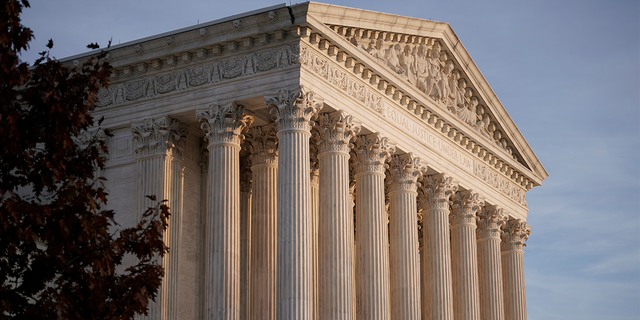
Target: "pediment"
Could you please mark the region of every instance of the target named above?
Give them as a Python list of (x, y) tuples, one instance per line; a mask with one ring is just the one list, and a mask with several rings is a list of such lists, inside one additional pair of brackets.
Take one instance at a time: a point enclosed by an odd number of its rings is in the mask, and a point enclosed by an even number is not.
[[(395, 94), (398, 98), (403, 99), (409, 109), (415, 108), (419, 104), (412, 100), (428, 101), (429, 106), (424, 106), (440, 115), (455, 119), (450, 123), (456, 130), (476, 137), (477, 142), (521, 165), (537, 177), (535, 185), (548, 176), (544, 168), (471, 58), (447, 23), (400, 16), (384, 13), (311, 2), (306, 9), (306, 21), (311, 29), (309, 42), (324, 42), (326, 47), (346, 43), (352, 47), (339, 49), (349, 51), (351, 56), (367, 65), (372, 73), (380, 75), (383, 86), (392, 86), (394, 91), (408, 91), (419, 92), (417, 97)], [(314, 38), (315, 31), (322, 36)], [(358, 62), (352, 62), (357, 68)], [(414, 90), (402, 90), (410, 87)]]

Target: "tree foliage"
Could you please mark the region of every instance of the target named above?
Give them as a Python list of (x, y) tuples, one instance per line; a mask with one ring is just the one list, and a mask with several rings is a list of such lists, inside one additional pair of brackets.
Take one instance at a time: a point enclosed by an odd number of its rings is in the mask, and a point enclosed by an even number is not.
[[(26, 0), (4, 0), (0, 8), (0, 319), (129, 319), (136, 313), (145, 313), (149, 298), (154, 297), (163, 275), (160, 259), (167, 249), (162, 240), (169, 209), (162, 202), (147, 210), (137, 226), (117, 231), (113, 211), (103, 209), (108, 197), (102, 186), (102, 178), (96, 177), (96, 170), (104, 168), (104, 156), (108, 151), (103, 141), (88, 133), (96, 125), (91, 115), (99, 87), (107, 87), (111, 68), (104, 60), (105, 51), (77, 66), (68, 66), (50, 57), (46, 50), (32, 66), (20, 61), (20, 53), (28, 49), (29, 42), (34, 36), (32, 31), (21, 24), (20, 15), (23, 7), (30, 7)], [(127, 254), (135, 256), (137, 263), (123, 270), (116, 270)], [(79, 144), (80, 136), (88, 136), (89, 140)], [(48, 46), (50, 50), (54, 43), (50, 40)], [(94, 49), (98, 44), (89, 44)]]

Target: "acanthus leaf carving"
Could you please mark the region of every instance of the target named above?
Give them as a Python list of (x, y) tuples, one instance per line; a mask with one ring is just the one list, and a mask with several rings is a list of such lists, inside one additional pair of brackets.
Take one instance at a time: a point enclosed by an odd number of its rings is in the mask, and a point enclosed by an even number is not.
[(480, 199), (479, 194), (471, 190), (457, 192), (453, 195), (452, 210), (450, 217), (450, 221), (453, 226), (458, 225), (476, 225), (477, 214), (480, 208), (484, 205), (484, 201)]
[(405, 190), (416, 192), (420, 184), (418, 181), (423, 175), (423, 168), (421, 165), (421, 158), (414, 156), (411, 152), (403, 155), (393, 155), (389, 162), (388, 177), (386, 181), (390, 191)]
[(524, 246), (526, 246), (525, 241), (528, 240), (531, 230), (531, 226), (524, 221), (519, 219), (510, 219), (503, 228), (501, 248), (502, 251), (522, 251)]
[(271, 125), (260, 127), (250, 127), (247, 136), (247, 140), (250, 152), (251, 153), (250, 158), (253, 165), (266, 164), (277, 164), (278, 146), (278, 142), (275, 128)]
[(477, 239), (480, 240), (489, 238), (500, 239), (501, 232), (501, 228), (506, 224), (507, 220), (507, 216), (504, 212), (503, 209), (498, 206), (485, 206), (478, 212), (477, 235)]
[(185, 126), (178, 121), (167, 116), (158, 119), (150, 118), (146, 118), (139, 122), (132, 123), (131, 131), (133, 135), (134, 149), (137, 156), (140, 157), (155, 155), (170, 155), (178, 157), (182, 157), (188, 131)]
[(356, 173), (371, 172), (375, 172), (383, 174), (388, 166), (386, 163), (395, 151), (395, 143), (386, 137), (382, 136), (379, 132), (367, 135), (361, 135), (356, 138), (353, 150)]
[(288, 130), (310, 132), (312, 119), (314, 119), (323, 106), (322, 99), (316, 98), (314, 92), (301, 85), (299, 87), (291, 89), (285, 88), (281, 89), (274, 95), (265, 95), (264, 102), (270, 109), (269, 111), (272, 119), (276, 124), (278, 132), (282, 132)]
[(443, 173), (423, 176), (419, 190), (419, 198), (423, 201), (419, 201), (419, 204), (423, 210), (449, 210), (449, 204), (451, 196), (457, 191), (458, 187), (456, 183), (454, 183), (453, 178)]
[(244, 139), (243, 133), (253, 122), (253, 116), (244, 115), (244, 107), (233, 102), (224, 105), (210, 104), (208, 109), (199, 111), (195, 114), (201, 123), (201, 128), (205, 134), (205, 138), (208, 142), (208, 147), (224, 144), (231, 144), (239, 147)]
[(320, 115), (314, 125), (314, 129), (312, 133), (314, 142), (318, 145), (318, 153), (321, 154), (327, 152), (340, 152), (348, 154), (353, 146), (352, 142), (361, 130), (361, 124), (350, 115), (343, 111), (337, 111), (332, 113), (325, 113)]

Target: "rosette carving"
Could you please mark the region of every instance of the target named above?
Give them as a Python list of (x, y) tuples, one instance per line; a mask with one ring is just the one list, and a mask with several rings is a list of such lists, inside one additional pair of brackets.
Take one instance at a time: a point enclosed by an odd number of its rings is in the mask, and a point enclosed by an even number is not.
[(197, 111), (196, 116), (201, 123), (201, 128), (205, 134), (205, 138), (208, 143), (208, 147), (219, 144), (233, 144), (239, 146), (244, 139), (242, 132), (246, 130), (253, 122), (253, 117), (243, 114), (244, 110), (244, 106), (230, 103), (223, 106), (215, 104), (210, 104), (207, 110)]
[(269, 124), (268, 126), (258, 127), (253, 127), (249, 129), (249, 133), (247, 135), (247, 140), (249, 144), (249, 149), (251, 153), (251, 160), (253, 165), (264, 164), (277, 164), (278, 146), (275, 128)]
[(453, 178), (443, 173), (433, 175), (427, 175), (423, 177), (419, 191), (419, 195), (423, 201), (419, 201), (419, 203), (422, 207), (422, 209), (427, 210), (438, 209), (449, 210), (449, 200), (453, 193), (457, 192), (457, 185), (453, 183)]
[(174, 156), (182, 156), (188, 130), (177, 120), (165, 116), (158, 119), (150, 118), (146, 118), (142, 121), (133, 123), (131, 129), (133, 136), (134, 149), (137, 156), (141, 157), (153, 155), (163, 155), (169, 153)]
[(386, 162), (395, 151), (395, 143), (378, 133), (374, 133), (367, 135), (361, 135), (356, 138), (354, 151), (355, 157), (355, 165), (356, 173), (367, 172), (373, 172), (384, 173), (387, 166)]
[(484, 204), (484, 201), (480, 199), (479, 194), (470, 189), (466, 191), (457, 192), (453, 195), (452, 208), (452, 212), (450, 216), (450, 222), (452, 225), (467, 224), (476, 225), (477, 213)]
[(414, 156), (411, 152), (403, 155), (394, 155), (390, 158), (387, 179), (387, 183), (389, 191), (406, 190), (416, 192), (420, 183), (416, 181), (423, 176), (421, 164), (421, 158)]
[(523, 251), (523, 246), (527, 246), (524, 241), (528, 240), (531, 230), (531, 226), (527, 225), (525, 221), (518, 219), (510, 219), (506, 224), (503, 230), (501, 247), (503, 251)]
[(500, 228), (506, 224), (507, 220), (506, 214), (504, 214), (503, 209), (498, 206), (484, 206), (479, 210), (478, 214), (477, 235), (477, 239), (494, 238), (499, 239), (501, 234)]
[(361, 130), (361, 124), (353, 119), (353, 117), (343, 111), (338, 111), (333, 113), (325, 113), (320, 115), (314, 125), (313, 136), (314, 141), (317, 141), (318, 149), (318, 153), (333, 152), (340, 152), (348, 154), (353, 146), (351, 142)]
[(307, 89), (302, 85), (297, 88), (292, 90), (285, 88), (278, 91), (276, 95), (270, 96), (265, 96), (264, 101), (269, 108), (271, 117), (275, 121), (278, 131), (293, 130), (300, 130), (309, 132), (311, 128), (311, 120), (314, 119), (322, 108), (323, 104), (322, 100), (316, 98), (314, 92)]

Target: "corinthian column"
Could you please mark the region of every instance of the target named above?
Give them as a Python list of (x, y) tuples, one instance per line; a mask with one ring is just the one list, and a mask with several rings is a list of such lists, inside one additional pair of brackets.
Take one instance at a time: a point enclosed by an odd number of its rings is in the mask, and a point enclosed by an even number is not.
[(205, 253), (205, 319), (238, 320), (240, 315), (240, 218), (239, 157), (240, 145), (244, 137), (242, 133), (253, 121), (252, 117), (243, 115), (244, 107), (231, 103), (223, 106), (212, 104), (208, 110), (200, 111), (196, 113), (208, 144), (207, 148), (209, 152), (208, 179), (208, 198), (205, 230), (206, 234)]
[(422, 176), (420, 165), (420, 158), (415, 157), (411, 153), (403, 155), (395, 155), (391, 158), (387, 183), (389, 188), (390, 205), (389, 209), (390, 215), (390, 258), (391, 278), (391, 319), (420, 319), (420, 272), (419, 267), (417, 225), (418, 227), (417, 205), (416, 201), (418, 184), (417, 179)]
[(251, 185), (252, 175), (249, 157), (245, 156), (240, 159), (240, 254), (240, 319), (249, 319), (250, 306), (249, 305), (250, 298), (251, 268), (251, 237), (252, 223), (251, 225), (252, 213), (251, 207), (252, 195)]
[(388, 240), (387, 221), (385, 205), (384, 183), (386, 162), (395, 150), (395, 146), (388, 139), (377, 133), (358, 137), (354, 151), (355, 156), (356, 186), (356, 217), (357, 274), (357, 319), (372, 320), (390, 319)]
[(265, 103), (269, 108), (278, 130), (278, 212), (277, 236), (278, 260), (277, 264), (278, 274), (278, 304), (277, 309), (278, 319), (292, 319), (311, 320), (314, 314), (311, 239), (311, 214), (309, 152), (310, 122), (322, 106), (322, 102), (314, 100), (314, 94), (302, 87), (292, 90), (282, 89), (274, 96), (265, 96)]
[(318, 240), (319, 204), (319, 172), (318, 149), (317, 143), (310, 143), (310, 182), (311, 204), (311, 235), (312, 257), (312, 275), (313, 289), (314, 315), (314, 319), (318, 319)]
[[(178, 250), (179, 233), (182, 209), (183, 182), (182, 175), (182, 151), (186, 141), (187, 129), (176, 120), (166, 117), (162, 117), (158, 119), (147, 118), (140, 122), (132, 124), (132, 130), (137, 160), (138, 183), (137, 188), (137, 207), (136, 211), (139, 215), (150, 206), (155, 206), (156, 202), (146, 196), (155, 196), (157, 201), (166, 200), (171, 212), (167, 228), (164, 233), (163, 240), (165, 244), (170, 250), (163, 258), (162, 265), (165, 270), (165, 275), (155, 300), (149, 302), (147, 319), (177, 319)], [(138, 216), (138, 220), (142, 217)]]
[(500, 243), (501, 227), (506, 222), (506, 218), (501, 208), (494, 206), (484, 206), (478, 214), (478, 229), (476, 230), (477, 240), (479, 286), (481, 319), (486, 320), (504, 320), (504, 308), (501, 257), (500, 250)]
[(531, 227), (521, 220), (517, 219), (513, 220), (509, 220), (505, 227), (502, 236), (501, 254), (504, 294), (505, 316), (505, 320), (527, 320), (524, 270), (523, 255), (523, 251), (524, 241), (527, 240), (530, 233)]
[(427, 175), (422, 181), (420, 206), (423, 206), (423, 222), (422, 226), (423, 242), (423, 258), (421, 262), (421, 272), (425, 295), (422, 299), (425, 315), (421, 318), (433, 320), (453, 320), (453, 306), (450, 239), (449, 224), (449, 200), (451, 196), (457, 189), (451, 178), (445, 174)]
[(250, 294), (251, 314), (247, 319), (260, 320), (276, 320), (277, 274), (276, 263), (277, 255), (277, 179), (278, 169), (277, 142), (275, 129), (271, 126), (250, 128), (249, 139), (251, 150), (253, 196), (252, 201), (252, 208), (251, 265), (252, 269)]
[(450, 216), (451, 232), (452, 267), (454, 314), (454, 319), (459, 320), (480, 320), (479, 291), (477, 263), (476, 220), (476, 215), (483, 202), (475, 192), (470, 190), (454, 193), (453, 200), (452, 213)]
[(353, 257), (352, 258), (353, 244), (352, 238), (354, 230), (349, 191), (349, 154), (351, 147), (351, 141), (360, 130), (360, 124), (353, 121), (353, 117), (341, 111), (330, 114), (324, 114), (319, 117), (314, 132), (314, 137), (318, 140), (319, 163), (319, 200), (318, 259), (319, 276), (318, 301), (318, 319), (353, 319), (353, 297), (354, 291), (352, 279)]

